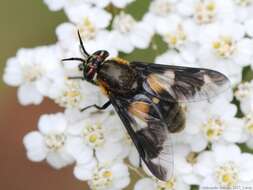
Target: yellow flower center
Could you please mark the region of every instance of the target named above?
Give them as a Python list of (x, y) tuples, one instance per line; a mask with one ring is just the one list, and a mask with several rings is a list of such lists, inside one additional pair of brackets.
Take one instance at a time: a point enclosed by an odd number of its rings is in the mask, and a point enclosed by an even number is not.
[(240, 6), (246, 6), (244, 7), (249, 6), (252, 4), (253, 0), (234, 0), (236, 4), (238, 4)]
[(253, 83), (245, 82), (240, 84), (239, 84), (237, 89), (235, 93), (235, 95), (238, 100), (242, 100), (244, 98), (248, 97), (251, 93), (252, 90), (253, 92)]
[(114, 18), (113, 27), (115, 29), (124, 34), (127, 33), (129, 33), (132, 29), (136, 23), (135, 19), (130, 15), (128, 14), (124, 14), (126, 13), (121, 12), (119, 15)]
[(216, 54), (217, 55), (222, 58), (228, 58), (235, 52), (236, 48), (236, 44), (234, 40), (229, 36), (221, 36), (220, 38), (212, 43), (212, 46)]
[(40, 65), (35, 65), (37, 64), (31, 65), (29, 65), (23, 64), (23, 73), (24, 79), (28, 82), (33, 82), (35, 81), (42, 76), (42, 69)]
[(207, 24), (213, 22), (215, 18), (216, 14), (217, 7), (215, 3), (216, 2), (210, 1), (206, 2), (200, 2), (196, 5), (195, 10), (194, 16), (195, 20), (198, 24)]
[(100, 167), (96, 169), (96, 172), (95, 172), (91, 181), (89, 181), (89, 185), (91, 186), (91, 189), (98, 190), (104, 190), (110, 188), (112, 185), (113, 173), (106, 167)]
[(218, 118), (209, 118), (207, 122), (202, 125), (202, 129), (205, 135), (209, 141), (215, 140), (219, 138), (222, 134), (224, 130), (225, 126), (224, 122)]
[(97, 123), (95, 124), (92, 124), (90, 123), (86, 125), (83, 130), (83, 135), (87, 143), (94, 148), (98, 147), (102, 145), (103, 145), (104, 141), (105, 141), (101, 124)]
[(63, 134), (51, 134), (49, 135), (45, 135), (45, 142), (47, 147), (52, 151), (56, 151), (63, 147), (65, 143), (66, 139), (66, 136)]
[(171, 47), (177, 47), (181, 45), (186, 41), (187, 37), (187, 36), (182, 26), (182, 25), (179, 24), (177, 27), (176, 31), (174, 33), (170, 33), (170, 32), (163, 35), (163, 38), (166, 43)]
[(95, 26), (93, 24), (88, 17), (85, 17), (83, 23), (80, 25), (78, 27), (79, 30), (83, 40), (85, 41), (89, 41), (90, 40), (95, 39), (97, 33), (96, 30)]
[(60, 96), (55, 99), (55, 102), (61, 106), (64, 107), (68, 108), (72, 108), (77, 107), (82, 99), (80, 83), (76, 81), (70, 80), (66, 80), (65, 83), (65, 87), (62, 92)]
[(111, 177), (112, 177), (112, 172), (110, 171), (105, 171), (103, 174), (103, 176), (108, 178)]
[(238, 170), (235, 164), (235, 163), (230, 161), (218, 167), (215, 172), (216, 179), (217, 179), (219, 184), (223, 187), (229, 187), (229, 188), (233, 187), (237, 184), (239, 177)]
[(167, 0), (154, 0), (156, 1), (152, 1), (150, 7), (150, 11), (159, 16), (165, 16), (169, 14), (167, 13), (170, 13), (172, 9), (172, 7), (171, 3)]

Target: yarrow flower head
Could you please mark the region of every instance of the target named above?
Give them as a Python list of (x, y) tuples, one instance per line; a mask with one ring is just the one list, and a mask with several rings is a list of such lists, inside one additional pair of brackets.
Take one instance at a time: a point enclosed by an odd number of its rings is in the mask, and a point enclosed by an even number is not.
[(53, 168), (59, 169), (74, 162), (74, 158), (73, 157), (68, 150), (68, 144), (70, 138), (67, 133), (67, 121), (64, 115), (60, 113), (56, 114), (46, 115), (41, 116), (38, 125), (39, 131), (34, 131), (27, 134), (24, 138), (24, 144), (27, 150), (27, 155), (30, 160), (38, 162), (45, 159)]
[[(3, 78), (6, 83), (12, 86), (18, 86), (18, 97), (19, 101), (22, 105), (35, 104), (39, 104), (42, 102), (44, 94), (43, 91), (43, 87), (46, 83), (48, 91), (53, 88), (57, 85), (61, 77), (63, 76), (60, 63), (60, 52), (58, 46), (54, 45), (55, 46), (44, 47), (40, 47), (33, 49), (20, 49), (15, 57), (11, 58), (7, 61), (7, 65)], [(55, 77), (50, 77), (53, 75), (59, 77), (58, 79)], [(51, 83), (47, 83), (49, 79)]]
[(140, 180), (139, 180), (135, 186), (134, 190), (140, 190), (144, 189), (149, 190), (168, 190), (181, 189), (190, 190), (190, 186), (181, 181), (181, 179), (179, 178), (174, 177), (169, 180), (165, 182), (154, 179), (148, 178), (144, 178)]
[[(28, 159), (35, 162), (45, 161), (56, 170), (73, 164), (73, 173), (78, 180), (86, 181), (91, 190), (117, 190), (130, 188), (136, 190), (190, 190), (194, 186), (200, 189), (253, 189), (253, 157), (251, 153), (253, 149), (253, 84), (252, 80), (253, 56), (253, 0), (155, 0), (151, 1), (119, 0), (43, 0), (51, 11), (63, 10), (67, 20), (56, 27), (57, 42), (51, 45), (38, 47), (31, 49), (23, 48), (18, 50), (16, 56), (8, 59), (3, 75), (3, 81), (8, 85), (17, 87), (18, 100), (23, 105), (39, 105), (47, 97), (63, 110), (62, 113), (44, 114), (39, 118), (37, 130), (32, 131), (25, 135), (23, 141)], [(132, 100), (128, 100), (117, 110), (111, 106), (103, 110), (108, 104), (108, 89), (101, 81), (95, 80), (100, 70), (87, 64), (89, 56), (99, 50), (106, 50), (109, 54), (109, 58), (119, 63), (132, 65), (132, 61), (154, 62), (169, 70), (166, 77), (159, 77), (155, 80), (149, 75), (153, 70), (142, 70), (145, 83), (141, 88), (145, 89), (151, 85), (157, 96), (150, 101), (150, 105), (142, 103), (143, 97), (138, 95)], [(197, 96), (207, 96), (215, 86), (211, 78), (190, 68), (182, 74), (186, 67), (192, 67), (216, 70), (226, 75), (231, 82), (233, 90), (225, 90), (218, 94), (214, 94), (203, 100)], [(171, 132), (166, 136), (167, 140), (155, 151), (150, 153), (146, 148), (151, 150), (154, 143), (156, 148), (162, 140), (162, 135), (154, 139), (159, 128), (155, 123), (158, 117), (166, 117), (166, 112), (162, 109), (169, 110), (167, 114), (176, 116), (168, 119), (170, 124), (163, 127), (170, 130), (177, 124), (182, 125), (183, 131)], [(172, 175), (167, 181), (158, 180), (149, 170), (160, 165), (167, 165), (159, 168), (162, 174), (169, 163)], [(160, 96), (165, 88), (175, 100), (169, 102), (171, 109), (160, 103), (167, 101)], [(85, 80), (95, 70), (93, 85)], [(124, 111), (127, 119), (118, 117), (117, 111)], [(123, 80), (117, 71), (108, 71), (119, 78)], [(133, 123), (133, 131), (129, 130), (128, 120)], [(85, 51), (81, 46), (77, 31), (79, 32)], [(148, 129), (141, 124), (148, 119)], [(218, 79), (214, 82), (219, 86), (223, 79)], [(153, 113), (153, 107), (163, 111)], [(167, 87), (162, 85), (165, 81), (171, 85)], [(154, 166), (147, 162), (150, 157)], [(140, 116), (141, 120), (135, 118), (134, 114)], [(134, 105), (132, 111), (128, 104)], [(164, 73), (163, 68), (157, 73)], [(139, 77), (132, 77), (139, 82)], [(150, 90), (145, 95), (150, 97)], [(137, 136), (139, 140), (131, 140)], [(187, 96), (194, 96), (193, 100)], [(210, 70), (201, 70), (205, 73)], [(90, 67), (88, 72), (86, 66)]]
[(94, 162), (94, 164), (89, 164), (91, 165), (90, 167), (86, 167), (83, 165), (76, 165), (74, 173), (77, 178), (81, 180), (88, 180), (88, 183), (91, 188), (97, 190), (115, 190), (124, 188), (128, 185), (130, 181), (128, 169), (126, 165), (120, 162), (113, 163), (101, 164)]
[(119, 120), (115, 115), (111, 115), (107, 113), (102, 113), (100, 114), (91, 115), (87, 118), (79, 121), (73, 124), (71, 129), (70, 127), (69, 133), (73, 135), (74, 137), (72, 141), (73, 146), (77, 146), (76, 151), (79, 147), (80, 151), (76, 152), (75, 157), (78, 160), (82, 160), (86, 153), (81, 154), (82, 150), (82, 146), (87, 147), (94, 152), (97, 158), (101, 162), (106, 162), (121, 159), (126, 155), (123, 149), (123, 142), (124, 134), (123, 127)]
[(247, 153), (241, 153), (239, 148), (235, 145), (231, 145), (215, 144), (211, 151), (203, 152), (199, 157), (199, 161), (196, 168), (196, 172), (200, 174), (204, 178), (200, 186), (201, 189), (205, 189), (207, 187), (229, 188), (234, 188), (238, 186), (246, 187), (247, 185), (251, 187), (252, 183), (252, 178), (251, 169), (253, 165), (253, 160), (251, 155)]
[(113, 27), (112, 36), (114, 43), (116, 49), (123, 52), (128, 53), (132, 52), (136, 46), (137, 49), (138, 48), (144, 49), (148, 47), (152, 36), (152, 31), (146, 22), (142, 21), (143, 22), (138, 22), (130, 15), (123, 12), (122, 12), (114, 18), (112, 26)]

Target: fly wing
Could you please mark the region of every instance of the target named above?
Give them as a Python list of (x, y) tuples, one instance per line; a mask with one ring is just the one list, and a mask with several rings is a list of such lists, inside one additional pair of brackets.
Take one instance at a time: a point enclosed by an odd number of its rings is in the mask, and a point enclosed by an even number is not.
[(164, 121), (162, 116), (157, 107), (152, 101), (149, 97), (142, 94), (139, 94), (130, 99), (119, 97), (114, 96), (111, 94), (110, 98), (111, 102), (122, 121), (128, 133), (136, 147), (142, 159), (145, 163), (151, 172), (156, 177), (161, 180), (166, 181), (172, 177), (173, 173), (173, 148), (170, 136), (167, 125)]
[(193, 102), (197, 101), (208, 100), (220, 94), (225, 91), (230, 87), (230, 83), (227, 77), (221, 73), (213, 70), (200, 68), (196, 68), (175, 66), (166, 65), (152, 64), (137, 62), (133, 62), (129, 64), (139, 72), (143, 79), (143, 86), (144, 90), (153, 95), (159, 98), (167, 101), (176, 102)]

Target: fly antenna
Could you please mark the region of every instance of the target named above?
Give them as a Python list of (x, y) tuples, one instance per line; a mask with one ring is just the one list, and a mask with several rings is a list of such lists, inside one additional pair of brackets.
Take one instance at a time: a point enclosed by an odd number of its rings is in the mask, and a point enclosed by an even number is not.
[(72, 57), (70, 58), (62, 59), (62, 61), (78, 61), (85, 62), (85, 60), (81, 58)]
[(81, 47), (82, 50), (84, 54), (88, 57), (90, 56), (86, 50), (85, 50), (82, 39), (81, 40), (81, 36), (79, 30), (78, 31), (78, 36)]

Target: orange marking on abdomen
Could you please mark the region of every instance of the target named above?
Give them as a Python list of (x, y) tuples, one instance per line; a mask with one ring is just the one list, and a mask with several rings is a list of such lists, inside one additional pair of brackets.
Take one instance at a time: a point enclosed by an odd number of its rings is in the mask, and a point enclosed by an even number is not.
[(134, 115), (135, 116), (144, 121), (146, 121), (147, 117), (148, 117), (148, 113), (150, 109), (150, 107), (148, 103), (139, 101), (137, 101), (132, 103), (131, 103), (128, 108), (128, 111)]

